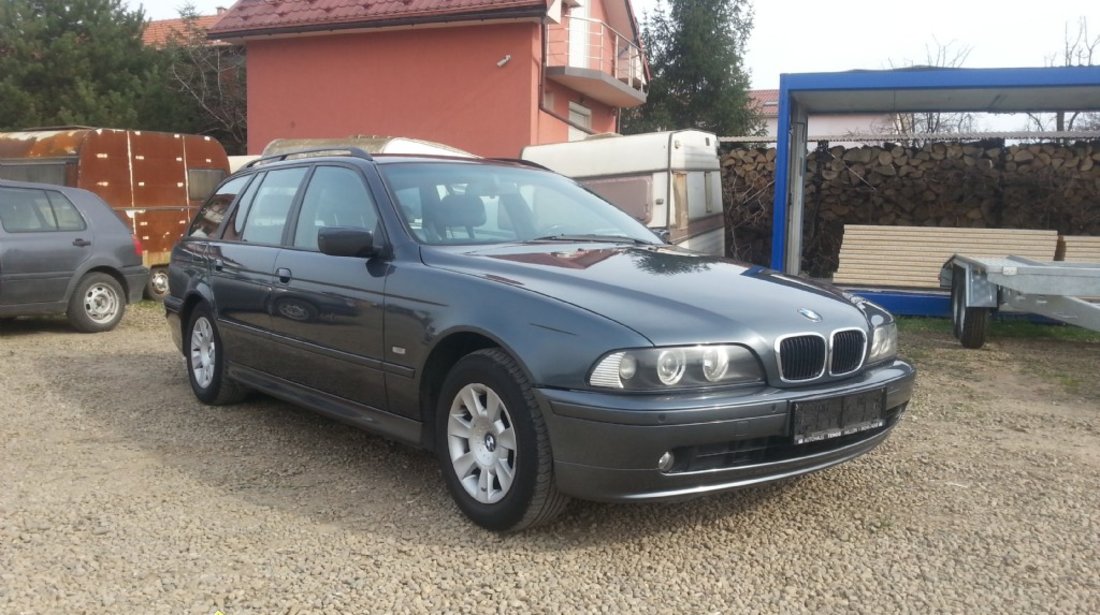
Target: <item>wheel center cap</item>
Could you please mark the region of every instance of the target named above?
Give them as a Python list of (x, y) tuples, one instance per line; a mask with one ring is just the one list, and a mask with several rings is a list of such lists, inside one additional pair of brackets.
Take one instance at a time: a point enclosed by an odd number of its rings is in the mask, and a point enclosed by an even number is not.
[(496, 444), (494, 435), (490, 433), (486, 433), (484, 439), (485, 449), (489, 452), (494, 452)]

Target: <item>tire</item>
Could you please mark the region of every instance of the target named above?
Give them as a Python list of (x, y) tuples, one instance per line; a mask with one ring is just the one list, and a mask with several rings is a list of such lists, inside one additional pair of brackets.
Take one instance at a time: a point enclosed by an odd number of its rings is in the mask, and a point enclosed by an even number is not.
[(183, 340), (188, 377), (194, 395), (201, 401), (210, 405), (225, 405), (241, 401), (249, 390), (226, 376), (226, 361), (224, 349), (216, 323), (207, 304), (201, 304), (193, 308)]
[(79, 280), (69, 301), (66, 314), (71, 325), (80, 332), (89, 333), (108, 331), (116, 327), (123, 317), (126, 307), (126, 296), (120, 283), (113, 277), (105, 273), (93, 272), (86, 275)]
[(550, 521), (564, 510), (569, 500), (555, 488), (553, 472), (553, 462), (548, 432), (529, 380), (514, 359), (499, 349), (485, 349), (466, 355), (449, 372), (442, 387), (436, 414), (436, 451), (447, 487), (462, 512), (477, 525), (495, 531), (517, 531)]
[(148, 299), (163, 302), (169, 291), (168, 284), (168, 272), (167, 267), (152, 267), (144, 291), (144, 296)]
[(973, 349), (981, 348), (987, 339), (990, 326), (992, 308), (982, 307), (965, 307), (965, 269), (957, 268), (953, 271), (951, 297), (953, 329), (954, 336), (960, 341), (963, 347)]

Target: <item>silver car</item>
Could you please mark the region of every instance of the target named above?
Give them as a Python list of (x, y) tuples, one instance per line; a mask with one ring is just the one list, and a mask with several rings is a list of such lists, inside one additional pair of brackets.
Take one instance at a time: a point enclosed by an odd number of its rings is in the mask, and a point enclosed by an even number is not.
[(96, 194), (80, 189), (41, 184), (0, 181), (0, 319), (28, 315), (65, 314), (74, 328), (82, 332), (98, 332), (113, 329), (123, 317), (127, 303), (139, 301), (148, 276), (148, 270), (142, 266), (142, 246), (111, 209)]

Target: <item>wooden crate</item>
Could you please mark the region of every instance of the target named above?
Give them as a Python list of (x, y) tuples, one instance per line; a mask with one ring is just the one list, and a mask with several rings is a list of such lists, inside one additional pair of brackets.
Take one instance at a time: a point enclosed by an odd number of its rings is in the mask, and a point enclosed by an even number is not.
[(1049, 262), (1054, 259), (1058, 243), (1057, 231), (1014, 229), (987, 229), (940, 227), (845, 225), (838, 269), (833, 278), (834, 283), (840, 284), (916, 288), (939, 288), (939, 273), (943, 264), (956, 253), (970, 256), (999, 257), (1016, 255)]
[(1095, 263), (1100, 264), (1100, 237), (1094, 236), (1064, 236), (1061, 238), (1064, 245), (1064, 254), (1063, 259), (1067, 262), (1074, 262)]

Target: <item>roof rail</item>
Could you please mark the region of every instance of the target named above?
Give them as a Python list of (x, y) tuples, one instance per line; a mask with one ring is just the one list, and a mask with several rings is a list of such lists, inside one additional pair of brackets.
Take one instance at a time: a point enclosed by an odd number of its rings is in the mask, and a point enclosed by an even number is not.
[(550, 168), (537, 162), (520, 158), (502, 157), (493, 157), (485, 159), (489, 161), (507, 162), (535, 168), (543, 170), (552, 171)]
[(283, 161), (293, 157), (305, 157), (318, 156), (322, 154), (338, 155), (339, 152), (345, 152), (355, 157), (368, 161), (374, 161), (373, 157), (362, 148), (354, 147), (327, 147), (323, 148), (317, 148), (298, 150), (260, 158), (249, 162), (242, 168), (250, 168), (272, 162)]

